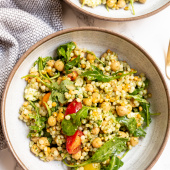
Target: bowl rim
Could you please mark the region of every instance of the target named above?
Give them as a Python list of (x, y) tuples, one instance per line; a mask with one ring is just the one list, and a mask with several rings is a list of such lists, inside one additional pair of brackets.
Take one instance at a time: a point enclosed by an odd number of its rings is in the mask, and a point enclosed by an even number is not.
[(164, 77), (159, 68), (155, 62), (147, 52), (135, 42), (125, 36), (118, 33), (101, 28), (95, 27), (83, 27), (79, 28), (75, 28), (67, 29), (60, 31), (54, 33), (47, 36), (41, 40), (36, 43), (32, 46), (23, 54), (14, 67), (9, 76), (5, 86), (2, 98), (1, 105), (1, 120), (2, 128), (7, 144), (10, 149), (11, 152), (16, 160), (24, 170), (28, 170), (24, 164), (20, 159), (16, 153), (15, 150), (12, 145), (10, 139), (8, 135), (6, 124), (5, 115), (5, 109), (6, 99), (9, 87), (12, 80), (18, 68), (31, 52), (32, 52), (41, 45), (51, 39), (64, 34), (79, 31), (94, 31), (101, 32), (116, 36), (126, 41), (131, 44), (144, 54), (149, 60), (153, 65), (157, 71), (162, 81), (163, 85), (165, 89), (166, 94), (168, 103), (168, 116), (166, 133), (162, 144), (157, 154), (153, 159), (149, 166), (145, 169), (148, 170), (150, 170), (155, 164), (161, 155), (165, 147), (168, 140), (170, 129), (170, 92), (168, 88), (168, 86), (164, 78)]
[(117, 21), (121, 22), (126, 21), (132, 21), (141, 19), (149, 17), (161, 11), (170, 5), (170, 1), (165, 4), (159, 8), (155, 10), (145, 14), (138, 16), (126, 18), (118, 18), (106, 17), (95, 14), (88, 11), (80, 7), (75, 4), (70, 0), (64, 0), (67, 4), (74, 8), (81, 13), (83, 13), (87, 15), (91, 16), (95, 18), (107, 21)]

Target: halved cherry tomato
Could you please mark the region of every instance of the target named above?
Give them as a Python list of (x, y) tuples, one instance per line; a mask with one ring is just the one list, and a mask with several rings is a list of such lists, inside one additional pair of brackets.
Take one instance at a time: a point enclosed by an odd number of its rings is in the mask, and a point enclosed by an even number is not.
[(48, 93), (43, 96), (42, 103), (42, 104), (46, 109), (46, 104), (45, 106), (44, 102), (47, 103), (51, 94), (51, 92)]
[(69, 104), (65, 112), (65, 116), (69, 114), (77, 113), (81, 108), (82, 110), (82, 103), (80, 102), (78, 102), (75, 100)]
[(72, 136), (67, 136), (66, 143), (66, 148), (68, 153), (71, 154), (76, 154), (80, 149), (81, 151), (81, 137), (83, 134), (83, 132), (79, 130), (77, 130), (75, 134)]
[(68, 77), (72, 80), (70, 81), (74, 81), (78, 76), (78, 73), (75, 71), (71, 72), (73, 73), (68, 74)]

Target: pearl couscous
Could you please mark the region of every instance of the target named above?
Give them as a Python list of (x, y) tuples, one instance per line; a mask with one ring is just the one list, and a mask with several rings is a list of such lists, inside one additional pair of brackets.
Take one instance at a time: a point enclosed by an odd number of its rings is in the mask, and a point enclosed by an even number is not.
[[(68, 43), (57, 47), (57, 56), (53, 58), (49, 57), (43, 58), (39, 57), (35, 62), (28, 75), (23, 77), (27, 82), (24, 94), (25, 101), (21, 107), (19, 112), (20, 114), (19, 118), (27, 124), (30, 130), (28, 136), (30, 139), (30, 149), (33, 154), (44, 161), (62, 161), (68, 166), (79, 170), (104, 169), (110, 166), (120, 168), (123, 164), (121, 159), (126, 153), (140, 142), (139, 138), (145, 137), (146, 133), (144, 129), (149, 126), (151, 121), (149, 109), (150, 104), (147, 100), (148, 96), (152, 95), (147, 93), (148, 81), (144, 74), (136, 75), (137, 71), (133, 69), (124, 61), (120, 61), (117, 54), (108, 49), (99, 60), (93, 52), (84, 49), (80, 49), (73, 41)], [(119, 156), (124, 152), (123, 156)]]

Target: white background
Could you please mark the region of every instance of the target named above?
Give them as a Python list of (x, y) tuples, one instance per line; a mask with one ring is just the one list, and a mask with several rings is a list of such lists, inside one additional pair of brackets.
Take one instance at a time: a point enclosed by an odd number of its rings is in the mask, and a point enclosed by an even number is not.
[[(88, 26), (105, 28), (122, 34), (128, 37), (133, 40), (146, 50), (157, 64), (163, 74), (170, 89), (170, 80), (167, 79), (165, 75), (165, 69), (166, 55), (170, 38), (170, 6), (157, 14), (148, 18), (140, 20), (135, 21), (123, 22), (114, 22), (104, 21), (92, 18), (79, 13), (72, 9), (63, 2), (63, 22), (64, 28), (68, 28)], [(6, 150), (0, 151), (0, 170), (19, 170), (21, 169), (17, 164), (15, 160), (9, 150), (5, 149)], [(170, 170), (170, 140), (169, 140), (160, 158), (152, 169), (153, 170)]]

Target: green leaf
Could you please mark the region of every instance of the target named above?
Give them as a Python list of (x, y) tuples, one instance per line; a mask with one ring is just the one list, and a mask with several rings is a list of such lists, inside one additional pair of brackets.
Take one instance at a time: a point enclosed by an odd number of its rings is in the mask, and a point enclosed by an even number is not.
[(144, 118), (144, 122), (146, 123), (146, 127), (149, 127), (149, 125), (151, 122), (150, 111), (149, 113), (150, 104), (148, 103), (141, 103), (140, 106), (142, 107), (142, 111), (140, 113), (143, 118)]
[(78, 57), (71, 61), (67, 63), (66, 62), (65, 68), (66, 72), (76, 66), (78, 66), (78, 65), (80, 62), (80, 56), (78, 56)]
[(65, 104), (67, 101), (67, 99), (66, 99), (64, 94), (62, 93), (56, 92), (55, 94), (57, 97), (59, 102), (63, 104)]
[(139, 92), (144, 90), (144, 88), (139, 88), (135, 89), (132, 93), (128, 93), (131, 95), (135, 95), (139, 94)]
[(111, 158), (108, 166), (103, 166), (101, 170), (117, 170), (121, 167), (122, 167), (124, 163), (120, 160), (122, 159), (120, 159), (116, 156), (112, 156)]
[(94, 154), (90, 159), (80, 164), (76, 165), (69, 165), (65, 163), (67, 166), (72, 167), (79, 167), (84, 166), (91, 163), (99, 163), (103, 162), (107, 160), (112, 156), (114, 156), (114, 154), (118, 154), (127, 149), (127, 147), (126, 143), (128, 140), (124, 138), (120, 138), (114, 137), (114, 138), (108, 141), (101, 146)]
[[(88, 80), (92, 80), (104, 82), (108, 82), (115, 79), (118, 79), (124, 76), (131, 74), (136, 73), (136, 71), (132, 72), (130, 72), (119, 75), (116, 74), (116, 76), (114, 75), (115, 76), (110, 76), (104, 75), (102, 71), (98, 68), (97, 67), (92, 65), (92, 67), (91, 65), (92, 71), (86, 71), (80, 75), (88, 78)], [(119, 71), (118, 74), (120, 73)]]
[(136, 129), (133, 135), (135, 137), (145, 137), (146, 133), (141, 127), (140, 127)]
[(70, 120), (63, 119), (61, 124), (62, 130), (65, 135), (70, 136), (74, 135), (78, 128), (78, 126), (76, 125)]
[(74, 134), (77, 130), (79, 125), (80, 127), (82, 123), (81, 124), (81, 120), (87, 118), (88, 114), (88, 112), (91, 108), (92, 107), (87, 107), (83, 106), (82, 109), (81, 109), (76, 113), (70, 114), (70, 118), (71, 116), (70, 120), (68, 120), (64, 119), (61, 124), (63, 132), (65, 135), (70, 136), (74, 135)]
[(123, 117), (117, 117), (116, 119), (119, 123), (124, 125), (131, 134), (136, 137), (145, 137), (146, 133), (141, 127), (137, 128), (137, 123), (135, 118), (134, 117), (130, 118), (128, 118), (125, 116)]
[(135, 95), (130, 94), (128, 95), (127, 96), (127, 97), (132, 98), (140, 102), (141, 103), (146, 103), (147, 104), (149, 102), (140, 95), (139, 94)]
[[(77, 125), (78, 126), (82, 125), (81, 124), (81, 120), (86, 118), (88, 115), (89, 108), (84, 106), (83, 106), (81, 110), (78, 111), (78, 112), (71, 115), (73, 119), (73, 123)], [(74, 114), (74, 118), (73, 116)]]
[(121, 117), (117, 117), (116, 120), (121, 124), (125, 125), (127, 129), (128, 129), (131, 134), (133, 134), (137, 128), (137, 123), (134, 117), (130, 118), (128, 118), (125, 116)]
[(58, 47), (57, 49), (57, 53), (58, 57), (56, 58), (61, 59), (66, 63), (70, 60), (70, 55), (72, 51), (76, 48), (76, 46), (74, 42), (71, 42), (64, 44)]
[(41, 117), (39, 113), (39, 108), (37, 107), (36, 106), (33, 102), (29, 101), (29, 102), (35, 110), (36, 112), (36, 114), (35, 115), (31, 114), (29, 114), (30, 118), (34, 119), (34, 125), (29, 126), (30, 131), (28, 135), (28, 137), (32, 137), (31, 136), (36, 134), (37, 133), (41, 134), (41, 133), (45, 127), (45, 123), (47, 120), (47, 118), (45, 117)]

